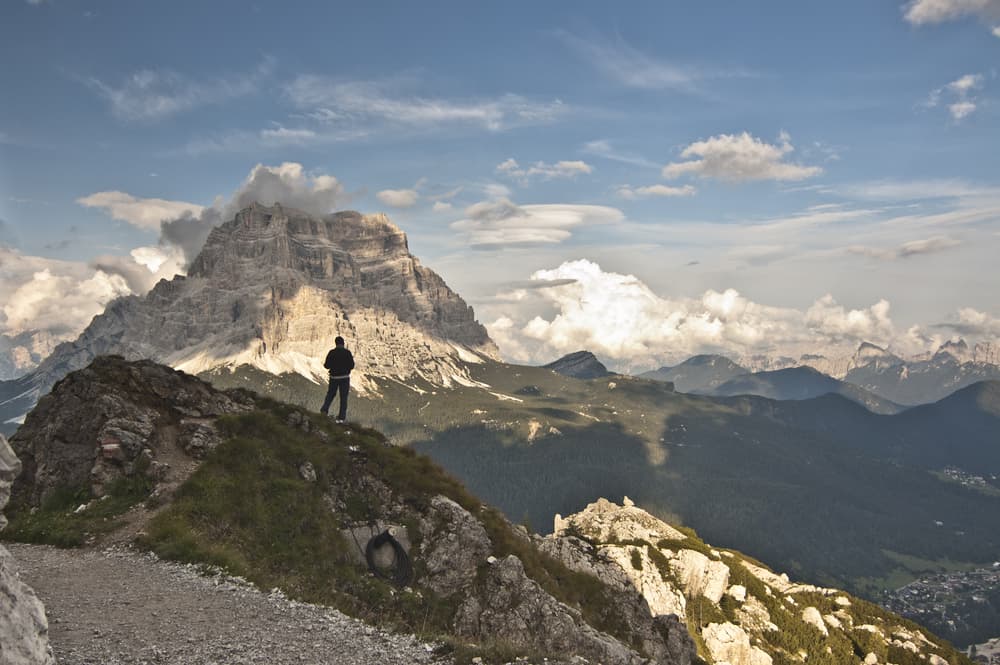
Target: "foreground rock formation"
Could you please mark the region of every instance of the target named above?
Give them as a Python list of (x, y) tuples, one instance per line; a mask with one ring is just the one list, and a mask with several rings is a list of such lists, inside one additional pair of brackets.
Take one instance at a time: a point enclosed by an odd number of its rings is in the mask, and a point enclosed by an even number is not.
[(686, 617), (687, 625), (699, 646), (699, 653), (708, 663), (735, 665), (770, 665), (774, 663), (813, 662), (868, 665), (915, 662), (937, 664), (967, 662), (948, 645), (910, 622), (839, 590), (795, 583), (735, 551), (711, 548), (690, 532), (681, 532), (637, 507), (626, 497), (621, 507), (602, 498), (571, 517), (556, 517), (554, 535), (542, 540), (542, 547), (576, 570), (585, 570), (629, 593), (640, 593), (653, 613)]
[[(7, 549), (0, 545), (0, 662), (4, 665), (47, 665), (55, 663), (48, 641), (48, 625), (43, 606), (32, 590), (19, 579), (15, 562)], [(0, 434), (0, 511), (6, 506), (11, 484), (20, 471), (20, 464), (4, 437)], [(6, 519), (0, 513), (0, 531), (6, 526)]]

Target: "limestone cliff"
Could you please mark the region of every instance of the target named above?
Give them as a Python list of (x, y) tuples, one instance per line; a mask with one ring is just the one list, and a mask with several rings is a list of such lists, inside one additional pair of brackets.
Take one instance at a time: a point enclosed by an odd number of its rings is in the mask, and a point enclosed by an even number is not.
[(554, 535), (541, 539), (543, 548), (573, 569), (594, 571), (603, 580), (617, 580), (622, 576), (645, 598), (652, 613), (684, 616), (692, 636), (699, 645), (699, 655), (710, 665), (771, 665), (775, 663), (824, 663), (868, 665), (917, 662), (938, 664), (968, 662), (949, 645), (913, 623), (839, 590), (795, 583), (738, 552), (708, 546), (689, 530), (676, 530), (636, 506), (626, 497), (621, 507), (602, 498), (566, 519), (556, 515)]
[(357, 360), (355, 387), (363, 391), (372, 388), (375, 377), (407, 381), (420, 378), (436, 386), (471, 383), (464, 364), (497, 357), (497, 349), (469, 306), (437, 275), (409, 253), (406, 235), (385, 216), (343, 212), (320, 217), (280, 206), (267, 207), (255, 204), (237, 213), (233, 219), (214, 229), (187, 275), (161, 281), (145, 297), (133, 296), (113, 301), (74, 342), (61, 344), (33, 373), (11, 388), (19, 393), (32, 390), (35, 400), (68, 372), (86, 367), (97, 355), (117, 354), (129, 359), (151, 359), (193, 373), (248, 364), (274, 374), (297, 373), (322, 383), (326, 375), (322, 362), (337, 335), (345, 337)]

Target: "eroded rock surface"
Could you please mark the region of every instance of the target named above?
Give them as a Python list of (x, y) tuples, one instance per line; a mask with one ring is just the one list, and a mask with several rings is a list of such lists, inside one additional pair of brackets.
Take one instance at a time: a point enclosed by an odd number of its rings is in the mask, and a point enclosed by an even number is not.
[[(4, 665), (47, 665), (56, 663), (48, 641), (48, 624), (44, 608), (32, 589), (20, 580), (15, 561), (7, 550), (0, 544), (0, 662)], [(20, 470), (20, 464), (5, 438), (0, 434), (0, 530), (7, 524), (1, 512), (7, 503), (12, 482)]]

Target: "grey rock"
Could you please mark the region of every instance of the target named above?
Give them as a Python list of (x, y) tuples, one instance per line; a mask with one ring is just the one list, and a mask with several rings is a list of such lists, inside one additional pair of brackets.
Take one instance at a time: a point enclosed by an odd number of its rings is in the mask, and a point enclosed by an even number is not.
[[(37, 507), (56, 487), (88, 487), (95, 496), (102, 496), (111, 482), (118, 478), (144, 475), (155, 481), (162, 481), (170, 470), (160, 457), (178, 454), (184, 457), (199, 457), (219, 443), (219, 437), (211, 423), (217, 416), (245, 411), (253, 406), (253, 398), (244, 391), (218, 391), (199, 379), (149, 361), (127, 362), (119, 357), (105, 356), (95, 360), (90, 366), (69, 375), (54, 386), (52, 392), (41, 399), (11, 440), (11, 444), (24, 465), (24, 470), (13, 486), (13, 493), (19, 502)], [(196, 421), (183, 414), (199, 413), (203, 416)]]
[(439, 495), (432, 498), (428, 516), (421, 521), (422, 543), (422, 555), (426, 564), (426, 576), (423, 582), (427, 587), (444, 596), (448, 596), (468, 587), (476, 577), (477, 569), (491, 553), (492, 543), (481, 522), (461, 506), (449, 498)]
[(643, 657), (617, 640), (592, 628), (583, 620), (578, 611), (557, 601), (526, 575), (521, 561), (515, 555), (509, 555), (488, 568), (481, 584), (482, 592), (465, 600), (456, 613), (454, 625), (456, 634), (478, 639), (500, 640), (519, 648), (563, 654), (575, 654), (606, 665), (637, 665), (648, 662)]
[[(55, 660), (48, 643), (48, 624), (43, 605), (34, 594), (33, 590), (20, 580), (12, 556), (4, 547), (0, 545), (0, 662), (4, 665), (45, 665), (54, 664)], [(10, 486), (20, 469), (20, 463), (4, 437), (0, 434), (0, 511), (6, 506), (9, 496)], [(0, 513), (0, 530), (7, 524)]]
[(314, 465), (311, 462), (307, 461), (301, 464), (299, 468), (299, 474), (302, 479), (308, 482), (313, 483), (317, 481), (317, 477)]

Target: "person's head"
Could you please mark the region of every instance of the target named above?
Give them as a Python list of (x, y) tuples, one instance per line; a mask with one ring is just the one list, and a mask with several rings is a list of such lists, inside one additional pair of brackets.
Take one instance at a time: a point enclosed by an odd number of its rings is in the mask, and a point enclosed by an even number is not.
[(336, 346), (341, 347), (345, 345), (345, 341), (343, 337), (339, 336), (338, 335), (335, 339), (335, 344)]

